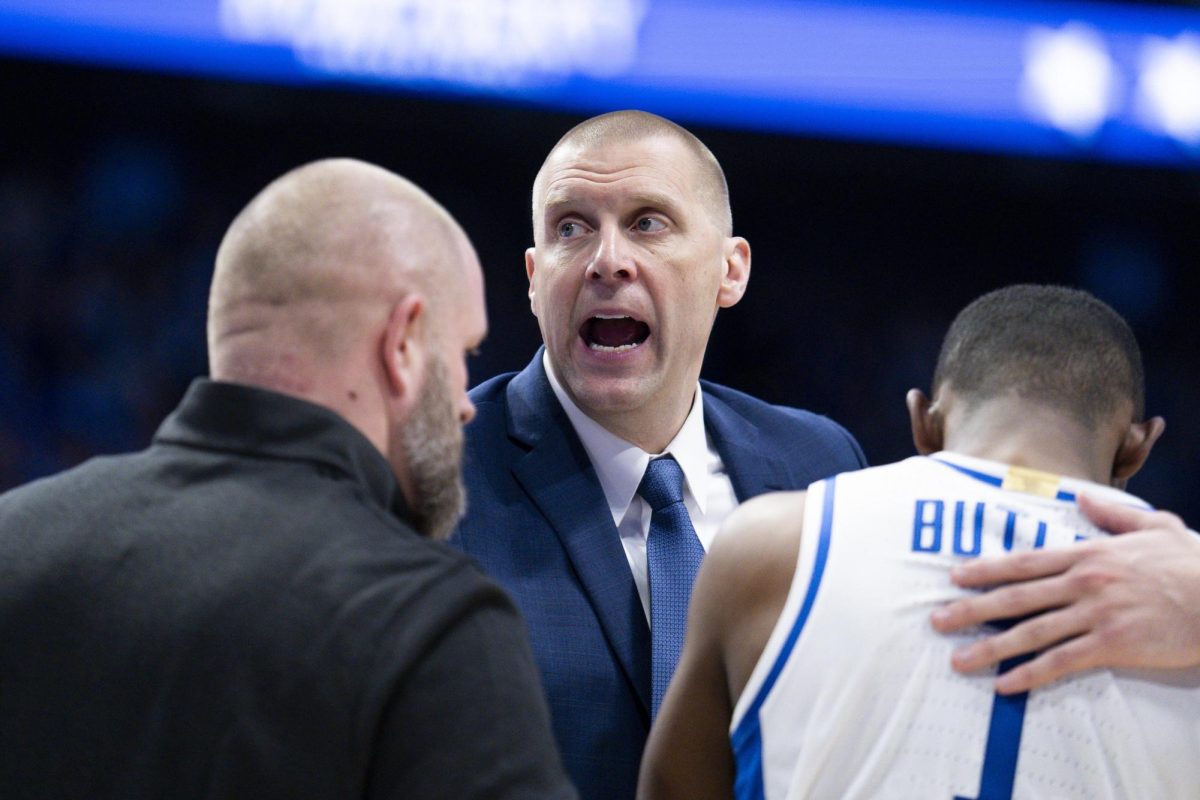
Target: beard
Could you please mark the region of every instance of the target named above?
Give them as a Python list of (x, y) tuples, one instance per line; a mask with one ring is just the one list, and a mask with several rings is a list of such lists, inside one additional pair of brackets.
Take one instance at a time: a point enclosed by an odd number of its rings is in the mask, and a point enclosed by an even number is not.
[(416, 527), (423, 536), (438, 541), (446, 540), (465, 510), (465, 493), (461, 473), (463, 441), (462, 427), (455, 409), (446, 377), (445, 365), (439, 357), (430, 359), (429, 371), (413, 413), (401, 433), (401, 446), (412, 480), (415, 497), (412, 510)]

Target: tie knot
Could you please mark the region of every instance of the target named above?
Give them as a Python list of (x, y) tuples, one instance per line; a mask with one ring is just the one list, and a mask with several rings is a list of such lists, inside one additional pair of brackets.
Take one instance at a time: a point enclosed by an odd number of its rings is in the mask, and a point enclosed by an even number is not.
[(650, 461), (637, 492), (651, 507), (653, 511), (657, 512), (673, 504), (683, 501), (683, 473), (681, 467), (671, 455)]

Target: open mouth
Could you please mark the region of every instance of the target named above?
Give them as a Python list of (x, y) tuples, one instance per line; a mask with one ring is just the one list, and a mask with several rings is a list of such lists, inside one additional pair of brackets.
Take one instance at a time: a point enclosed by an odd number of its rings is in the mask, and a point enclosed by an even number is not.
[(625, 315), (596, 315), (587, 319), (581, 327), (579, 334), (590, 349), (606, 352), (620, 352), (634, 349), (646, 341), (650, 334), (650, 328), (646, 323)]

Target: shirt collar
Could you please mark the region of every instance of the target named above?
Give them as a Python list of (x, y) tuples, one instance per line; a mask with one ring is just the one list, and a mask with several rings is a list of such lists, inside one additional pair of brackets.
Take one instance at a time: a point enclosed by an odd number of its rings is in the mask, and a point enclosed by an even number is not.
[[(1077, 495), (1082, 492), (1101, 500), (1146, 509), (1150, 508), (1149, 504), (1135, 496), (1113, 487), (1078, 478), (1040, 473), (1048, 478), (1058, 479), (1053, 496), (1058, 499), (1074, 501)], [(940, 451), (929, 456), (934, 460), (947, 464), (974, 478), (998, 487), (1004, 487), (1008, 475), (1013, 468), (1006, 464), (950, 451)]]
[(261, 457), (305, 461), (327, 465), (347, 475), (365, 488), (367, 493), (376, 503), (410, 523), (411, 518), (398, 483), (386, 458), (360, 431), (333, 410), (290, 395), (248, 385), (198, 378), (191, 384), (177, 409), (164, 420), (154, 437), (155, 441)]
[(596, 472), (615, 524), (619, 526), (632, 502), (652, 456), (671, 454), (679, 464), (685, 477), (685, 492), (689, 492), (700, 513), (706, 513), (709, 477), (707, 462), (708, 450), (703, 411), (703, 393), (697, 385), (692, 406), (681, 428), (661, 454), (651, 454), (610, 432), (580, 409), (564, 390), (555, 373), (547, 353), (543, 353), (543, 363), (550, 385), (581, 441)]

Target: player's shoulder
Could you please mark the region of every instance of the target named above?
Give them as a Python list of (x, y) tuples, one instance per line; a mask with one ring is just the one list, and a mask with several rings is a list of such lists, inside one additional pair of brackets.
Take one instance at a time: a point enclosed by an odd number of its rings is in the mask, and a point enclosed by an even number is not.
[(706, 556), (697, 585), (698, 600), (718, 634), (735, 638), (746, 635), (755, 620), (768, 618), (773, 621), (792, 581), (800, 549), (805, 502), (805, 491), (769, 493), (749, 500), (738, 507), (727, 519)]
[(750, 499), (738, 506), (727, 520), (724, 531), (741, 537), (754, 536), (768, 536), (793, 527), (792, 522), (798, 524), (802, 520), (807, 498), (807, 491), (782, 491), (768, 493)]
[[(937, 487), (944, 489), (948, 485), (955, 484), (961, 476), (936, 460), (923, 456), (915, 455), (893, 462), (840, 472), (819, 483), (823, 484), (819, 502), (829, 501), (831, 492), (840, 498), (851, 496), (870, 496), (880, 502), (886, 497), (902, 497), (924, 488)], [(816, 482), (809, 489), (816, 487)]]
[(738, 506), (727, 518), (713, 544), (707, 559), (712, 561), (714, 570), (736, 572), (743, 580), (761, 578), (785, 568), (790, 573), (796, 559), (802, 532), (807, 495), (805, 491), (770, 492), (756, 497)]

